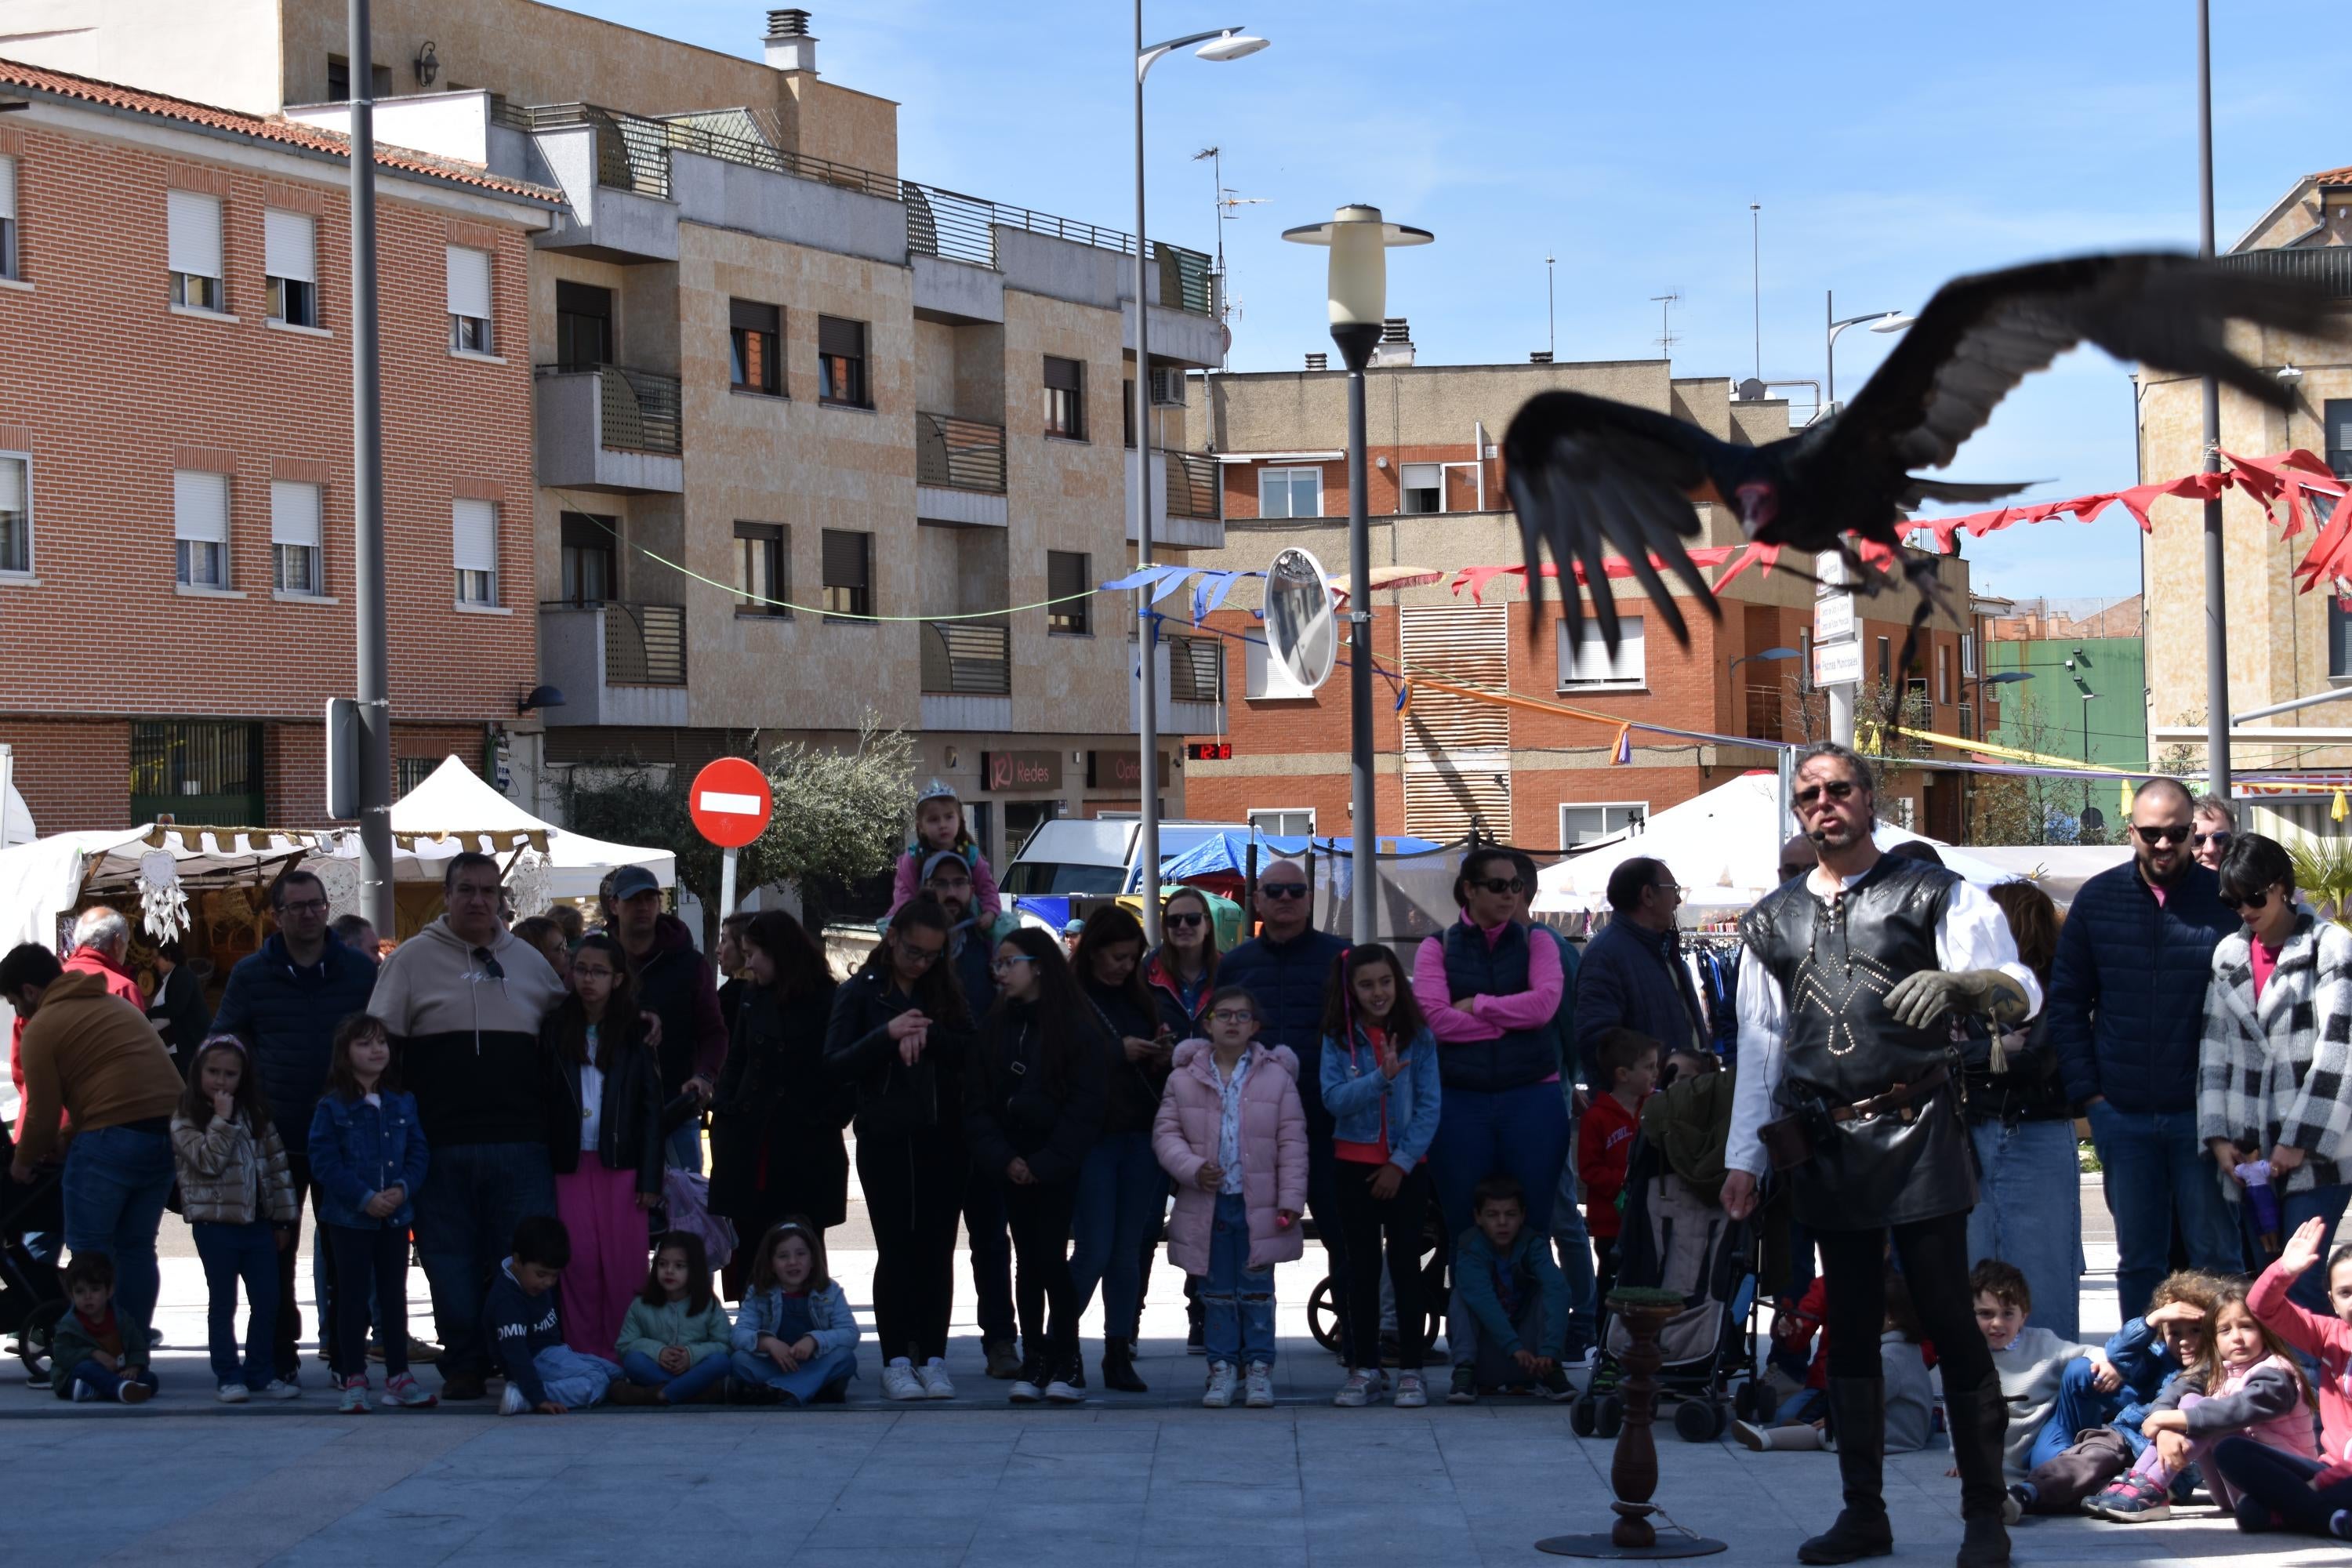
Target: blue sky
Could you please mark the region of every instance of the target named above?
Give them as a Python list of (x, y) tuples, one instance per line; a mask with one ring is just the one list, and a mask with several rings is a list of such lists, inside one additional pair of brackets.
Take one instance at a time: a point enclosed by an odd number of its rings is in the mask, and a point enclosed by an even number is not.
[[(2192, 0), (1738, 5), (1691, 0), (1670, 5), (1268, 0), (1212, 5), (1150, 0), (1147, 39), (1243, 23), (1275, 47), (1237, 63), (1165, 59), (1148, 85), (1150, 231), (1199, 249), (1213, 247), (1211, 167), (1190, 155), (1220, 143), (1227, 186), (1266, 200), (1223, 228), (1236, 300), (1234, 369), (1287, 368), (1324, 346), (1322, 254), (1279, 243), (1278, 231), (1360, 199), (1437, 233), (1436, 245), (1391, 258), (1389, 310), (1410, 318), (1423, 363), (1516, 361), (1546, 343), (1544, 253), (1555, 254), (1559, 358), (1654, 357), (1660, 314), (1649, 297), (1675, 290), (1677, 370), (1742, 376), (1754, 372), (1748, 202), (1761, 203), (1761, 351), (1766, 377), (1822, 377), (1823, 290), (1835, 289), (1841, 314), (1915, 306), (1952, 273), (2068, 251), (2126, 246), (2193, 247), (2197, 235)], [(831, 80), (898, 100), (902, 174), (1003, 201), (1128, 228), (1133, 221), (1129, 6), (1102, 0), (945, 4), (940, 0), (814, 1), (822, 70)], [(2224, 0), (2214, 7), (2217, 227), (2225, 247), (2303, 173), (2352, 163), (2342, 85), (2352, 72), (2352, 31), (2320, 26), (2328, 8), (2307, 0)], [(1959, 478), (2048, 479), (2041, 498), (2134, 483), (2131, 388), (2122, 367), (2095, 352), (2074, 354), (2012, 395), (1953, 468)], [(2051, 523), (1968, 544), (1979, 592), (2125, 596), (2140, 587), (2137, 529), (2115, 508), (2098, 524)], [(765, 13), (739, 0), (587, 0), (577, 9), (754, 57)], [(1889, 343), (1856, 328), (1838, 341), (1839, 383), (1849, 397)]]

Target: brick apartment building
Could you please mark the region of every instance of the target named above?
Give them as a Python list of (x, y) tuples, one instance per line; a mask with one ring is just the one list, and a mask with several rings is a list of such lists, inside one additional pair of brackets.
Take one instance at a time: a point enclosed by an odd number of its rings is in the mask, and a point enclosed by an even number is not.
[[(1534, 394), (1557, 387), (1612, 397), (1685, 418), (1724, 438), (1761, 444), (1789, 432), (1784, 401), (1736, 401), (1727, 378), (1677, 377), (1665, 361), (1467, 365), (1420, 364), (1404, 321), (1393, 321), (1368, 374), (1369, 491), (1372, 565), (1428, 568), (1442, 581), (1373, 593), (1375, 661), (1473, 687), (1713, 735), (1765, 739), (1826, 737), (1826, 700), (1809, 685), (1813, 584), (1795, 572), (1746, 573), (1725, 589), (1720, 622), (1681, 597), (1692, 643), (1678, 647), (1630, 581), (1616, 585), (1628, 636), (1613, 661), (1594, 639), (1574, 653), (1564, 646), (1556, 593), (1538, 615), (1514, 578), (1496, 578), (1481, 606), (1448, 588), (1460, 566), (1518, 562), (1522, 545), (1503, 490), (1499, 443), (1512, 416)], [(1634, 731), (1631, 763), (1613, 763), (1614, 726), (1421, 689), (1400, 713), (1394, 682), (1378, 684), (1375, 800), (1383, 830), (1448, 840), (1473, 824), (1530, 848), (1551, 849), (1601, 837), (1773, 760), (1762, 748)], [(1261, 569), (1286, 545), (1307, 547), (1336, 575), (1346, 573), (1345, 375), (1310, 354), (1305, 371), (1208, 376), (1202, 451), (1221, 466), (1227, 547), (1192, 557), (1198, 564)], [(1244, 685), (1228, 709), (1233, 759), (1191, 763), (1187, 800), (1196, 816), (1253, 818), (1277, 831), (1349, 833), (1349, 705), (1344, 670), (1309, 699), (1267, 700), (1261, 648), (1244, 646)], [(1916, 722), (1972, 737), (1985, 719), (1969, 626), (1938, 617), (1910, 682)], [(1963, 806), (1957, 779), (1914, 770), (1892, 775), (1883, 795), (1894, 817), (1938, 837), (1958, 837)], [(1894, 688), (1911, 605), (1887, 596), (1860, 605), (1865, 689)], [(1208, 624), (1228, 640), (1257, 637), (1255, 584), (1245, 578)], [(1737, 521), (1708, 506), (1697, 547), (1738, 544)], [(1942, 563), (1941, 579), (1958, 605), (1968, 603), (1967, 565), (1956, 556)]]
[[(559, 188), (559, 221), (533, 239), (500, 350), (529, 398), (509, 458), (531, 510), (530, 572), (513, 577), (513, 630), (567, 702), (516, 725), (515, 792), (537, 811), (560, 816), (568, 771), (622, 760), (677, 769), (787, 740), (841, 744), (866, 715), (919, 733), (918, 767), (962, 791), (982, 844), (1001, 863), (1025, 828), (1050, 816), (1137, 808), (1129, 620), (1110, 599), (1019, 610), (1117, 576), (1132, 558), (1134, 327), (1148, 308), (1159, 462), (1150, 487), (1156, 544), (1168, 558), (1223, 542), (1213, 465), (1183, 453), (1185, 375), (1223, 353), (1206, 256), (1156, 243), (1139, 307), (1129, 235), (935, 188), (899, 174), (896, 104), (823, 78), (807, 12), (771, 12), (758, 59), (715, 52), (526, 0), (406, 0), (377, 7), (372, 62), (379, 141), (483, 166), (519, 185)], [(341, 0), (268, 0), (229, 19), (180, 5), (125, 0), (89, 30), (0, 41), (60, 65), (99, 57), (158, 89), (216, 92), (243, 110), (339, 131), (351, 79)], [(1167, 805), (1182, 810), (1181, 736), (1223, 727), (1218, 648), (1162, 652)], [(244, 41), (231, 68), (216, 69), (222, 28)]]
[[(331, 133), (1, 60), (0, 99), (26, 105), (0, 118), (0, 739), (15, 750), (15, 782), (43, 831), (122, 826), (168, 811), (183, 823), (309, 825), (323, 816), (321, 704), (352, 689), (352, 433), (346, 145)], [(530, 236), (551, 223), (560, 194), (469, 164), (387, 150), (378, 155), (387, 543), (395, 752), (409, 773), (454, 750), (475, 758), (536, 677), (531, 580), (530, 372), (521, 350)], [(453, 289), (460, 279), (481, 296), (490, 353), (453, 349)]]

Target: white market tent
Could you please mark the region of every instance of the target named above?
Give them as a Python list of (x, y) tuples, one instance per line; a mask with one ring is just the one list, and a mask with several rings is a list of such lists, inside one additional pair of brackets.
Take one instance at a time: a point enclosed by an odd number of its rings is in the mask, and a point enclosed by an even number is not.
[[(1542, 870), (1535, 913), (1600, 912), (1608, 908), (1605, 893), (1611, 872), (1627, 858), (1646, 856), (1662, 860), (1690, 891), (1685, 908), (1696, 911), (1744, 909), (1778, 886), (1780, 853), (1790, 832), (1779, 818), (1778, 779), (1773, 773), (1754, 771), (1649, 817), (1641, 832), (1615, 838)], [(1970, 852), (1931, 839), (1948, 867), (1980, 887), (2011, 879), (2020, 874), (1978, 858)], [(1874, 837), (1882, 848), (1923, 836), (1881, 822)]]
[(396, 864), (411, 860), (434, 866), (427, 875), (438, 877), (438, 863), (467, 848), (499, 854), (523, 835), (544, 844), (549, 861), (544, 890), (550, 898), (593, 898), (606, 872), (624, 865), (645, 866), (666, 889), (676, 882), (676, 856), (671, 850), (616, 845), (546, 823), (503, 795), (453, 753), (392, 807)]
[(11, 784), (0, 798), (0, 849), (34, 841), (38, 836), (35, 822), (21, 795)]

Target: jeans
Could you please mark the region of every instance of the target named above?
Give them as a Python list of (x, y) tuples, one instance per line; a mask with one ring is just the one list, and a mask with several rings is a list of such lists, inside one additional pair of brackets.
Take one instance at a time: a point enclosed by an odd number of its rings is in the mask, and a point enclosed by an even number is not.
[(532, 1363), (541, 1380), (549, 1401), (573, 1410), (591, 1406), (602, 1401), (613, 1382), (621, 1377), (621, 1368), (611, 1360), (577, 1352), (561, 1343), (538, 1352)]
[[(1467, 1305), (1458, 1287), (1450, 1294), (1447, 1344), (1454, 1368), (1470, 1368), (1478, 1387), (1501, 1388), (1526, 1384), (1529, 1378), (1498, 1340), (1485, 1334), (1475, 1312)], [(1530, 1290), (1522, 1301), (1513, 1325), (1521, 1348), (1541, 1352), (1545, 1313), (1540, 1292)]]
[(2338, 1481), (2324, 1489), (2313, 1484), (2323, 1465), (2319, 1459), (2292, 1455), (2251, 1438), (2234, 1435), (2222, 1437), (2214, 1447), (2210, 1471), (2218, 1472), (2219, 1481), (2267, 1508), (2280, 1527), (2302, 1533), (2328, 1537), (2334, 1513), (2352, 1507), (2352, 1480)]
[(1527, 1196), (1526, 1226), (1540, 1236), (1549, 1234), (1561, 1175), (1570, 1152), (1570, 1123), (1559, 1083), (1546, 1082), (1492, 1093), (1448, 1089), (1444, 1093), (1440, 1123), (1428, 1152), (1428, 1162), (1449, 1236), (1457, 1237), (1473, 1224), (1472, 1194), (1478, 1183), (1493, 1173), (1505, 1171), (1518, 1180)]
[[(1570, 1321), (1566, 1348), (1570, 1357), (1576, 1357), (1596, 1342), (1596, 1313), (1599, 1299), (1591, 1243), (1583, 1212), (1575, 1157), (1576, 1124), (1571, 1117), (1570, 1144), (1556, 1193), (1549, 1230), (1569, 1289)], [(1573, 1093), (1573, 1085), (1563, 1080), (1564, 1094)]]
[(1247, 1267), (1251, 1243), (1245, 1202), (1242, 1194), (1220, 1194), (1216, 1198), (1208, 1270), (1199, 1289), (1204, 1310), (1204, 1349), (1208, 1361), (1232, 1366), (1271, 1365), (1276, 1358), (1272, 1266), (1253, 1269)]
[(1143, 1260), (1149, 1238), (1154, 1239), (1168, 1192), (1168, 1178), (1154, 1155), (1149, 1133), (1139, 1131), (1104, 1135), (1087, 1154), (1077, 1178), (1070, 1271), (1076, 1294), (1075, 1313), (1083, 1314), (1099, 1284), (1102, 1292), (1105, 1339), (1122, 1338), (1130, 1332), (1140, 1308)]
[[(279, 1309), (277, 1229), (265, 1218), (246, 1225), (194, 1221), (190, 1226), (208, 1284), (208, 1344), (212, 1373), (217, 1384), (243, 1384), (256, 1392), (268, 1384), (276, 1370), (273, 1351), (276, 1319)], [(240, 1366), (235, 1319), (241, 1277), (248, 1302), (248, 1321), (244, 1360)]]
[(125, 1347), (124, 1362), (142, 1368), (150, 1361), (149, 1328), (161, 1288), (155, 1239), (175, 1173), (169, 1132), (117, 1125), (79, 1133), (69, 1142), (63, 1174), (65, 1245), (77, 1256), (86, 1252), (110, 1257), (117, 1276), (113, 1301)]
[(667, 1403), (679, 1404), (694, 1401), (725, 1380), (733, 1367), (727, 1352), (712, 1353), (691, 1364), (685, 1373), (671, 1373), (654, 1358), (642, 1352), (632, 1351), (624, 1355), (620, 1363), (625, 1376), (635, 1384), (661, 1389)]
[(81, 1398), (86, 1389), (90, 1399), (119, 1400), (121, 1388), (128, 1382), (140, 1382), (152, 1391), (159, 1388), (159, 1378), (150, 1367), (142, 1363), (125, 1363), (121, 1373), (109, 1371), (94, 1361), (84, 1361), (57, 1378), (54, 1390), (62, 1397)]
[(2106, 1199), (2116, 1223), (2119, 1258), (2117, 1272), (2118, 1311), (2125, 1321), (2144, 1313), (2156, 1286), (2169, 1270), (2171, 1228), (2177, 1217), (2190, 1267), (2226, 1276), (2240, 1273), (2242, 1262), (2236, 1222), (2220, 1188), (2216, 1166), (2198, 1137), (2195, 1112), (2154, 1113), (2120, 1111), (2102, 1100), (2088, 1106), (2087, 1113), (2103, 1168)]
[(2020, 1121), (2012, 1125), (1988, 1118), (1972, 1123), (1971, 1134), (1981, 1173), (1979, 1202), (1969, 1221), (1969, 1251), (1972, 1259), (1998, 1258), (2016, 1266), (2025, 1275), (2033, 1304), (2028, 1321), (2072, 1342), (2078, 1338), (2079, 1282), (2085, 1265), (2082, 1246), (2079, 1166), (2072, 1121), (2061, 1119)]
[(1071, 1215), (1077, 1196), (1076, 1179), (1005, 1187), (1004, 1203), (1022, 1282), (1022, 1335), (1024, 1352), (1033, 1363), (1042, 1357), (1050, 1374), (1058, 1375), (1075, 1369), (1079, 1354), (1078, 1304), (1069, 1262)]
[(523, 1217), (556, 1214), (553, 1181), (544, 1143), (459, 1143), (432, 1150), (430, 1173), (414, 1197), (414, 1228), (419, 1258), (430, 1288), (437, 1334), (445, 1350), (437, 1366), (445, 1381), (453, 1375), (480, 1378), (491, 1369), (480, 1321), (489, 1279), (509, 1250), (515, 1227)]
[(331, 1367), (339, 1380), (366, 1374), (365, 1350), (371, 1321), (380, 1326), (388, 1380), (408, 1372), (406, 1279), (409, 1255), (407, 1232), (400, 1227), (380, 1225), (373, 1228), (323, 1226), (331, 1239), (335, 1289), (346, 1310), (335, 1316)]
[(2066, 1364), (2053, 1413), (2033, 1441), (2025, 1466), (2032, 1472), (2075, 1445), (2081, 1434), (2110, 1423), (2123, 1405), (2123, 1394), (2103, 1394), (2093, 1386), (2094, 1368), (2088, 1357), (2079, 1357)]
[(1003, 1203), (1003, 1184), (999, 1173), (980, 1171), (975, 1163), (971, 1170), (963, 1199), (962, 1218), (970, 1252), (970, 1267), (977, 1305), (977, 1321), (984, 1342), (1011, 1342), (1018, 1337), (1012, 1279), (1012, 1251)]
[(807, 1404), (828, 1389), (844, 1387), (856, 1374), (855, 1350), (845, 1347), (826, 1352), (791, 1373), (782, 1372), (771, 1359), (740, 1351), (733, 1352), (727, 1363), (737, 1381), (785, 1394), (795, 1403)]

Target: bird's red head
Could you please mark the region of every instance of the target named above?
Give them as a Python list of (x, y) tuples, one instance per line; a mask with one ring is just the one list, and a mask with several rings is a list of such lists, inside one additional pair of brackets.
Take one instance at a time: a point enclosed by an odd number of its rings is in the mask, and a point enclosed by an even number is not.
[(1777, 486), (1767, 480), (1753, 480), (1737, 485), (1735, 492), (1744, 532), (1753, 541), (1778, 518)]

